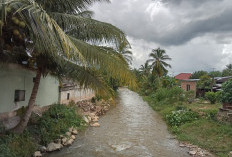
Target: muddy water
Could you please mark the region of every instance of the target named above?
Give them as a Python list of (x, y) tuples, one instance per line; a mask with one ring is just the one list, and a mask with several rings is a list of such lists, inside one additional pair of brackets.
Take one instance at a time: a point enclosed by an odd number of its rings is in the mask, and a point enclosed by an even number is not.
[(84, 132), (78, 135), (76, 140), (74, 144), (68, 148), (64, 148), (62, 151), (49, 154), (48, 157), (188, 157), (187, 150), (183, 149), (178, 146), (178, 142), (172, 138), (172, 136), (168, 133), (167, 128), (165, 124), (162, 120), (159, 115), (150, 108), (147, 103), (143, 101), (141, 97), (136, 93), (122, 87), (119, 91), (119, 99), (117, 105), (110, 110), (105, 116), (101, 117), (99, 122), (101, 125), (101, 127), (97, 128), (90, 127)]

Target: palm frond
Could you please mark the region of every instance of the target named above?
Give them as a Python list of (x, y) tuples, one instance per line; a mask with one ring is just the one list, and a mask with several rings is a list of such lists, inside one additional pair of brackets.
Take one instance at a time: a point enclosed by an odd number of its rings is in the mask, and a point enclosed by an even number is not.
[(36, 49), (37, 53), (52, 53), (53, 55), (57, 55), (62, 56), (68, 59), (78, 61), (84, 63), (84, 59), (82, 55), (78, 49), (69, 38), (65, 33), (59, 26), (54, 19), (51, 18), (41, 6), (34, 1), (30, 0), (7, 0), (5, 4), (10, 5), (10, 6), (25, 22), (29, 30), (30, 36), (31, 37)]
[(101, 74), (100, 75), (99, 71), (94, 68), (87, 68), (80, 66), (77, 65), (70, 62), (68, 62), (63, 66), (59, 66), (56, 76), (65, 77), (72, 79), (75, 82), (79, 84), (81, 88), (86, 89), (91, 89), (95, 91), (95, 93), (99, 94), (106, 97), (112, 97), (114, 93), (112, 89), (108, 86)]
[(54, 12), (50, 12), (52, 13), (49, 13), (52, 18), (55, 19), (58, 24), (70, 35), (78, 39), (94, 43), (104, 42), (116, 44), (116, 47), (119, 47), (120, 44), (125, 42), (129, 43), (125, 37), (125, 34), (121, 30), (114, 26), (110, 24), (98, 21), (90, 18), (86, 18), (79, 15), (73, 15), (65, 13)]
[(90, 5), (96, 2), (111, 2), (108, 0), (36, 0), (36, 2), (42, 6), (45, 10), (55, 12), (59, 11), (60, 12), (71, 13), (75, 13), (80, 12), (87, 9)]
[(121, 81), (132, 87), (136, 87), (136, 79), (133, 74), (129, 69), (128, 63), (124, 60), (123, 56), (113, 49), (108, 47), (102, 47), (90, 45), (82, 41), (72, 37), (70, 37), (72, 40), (80, 50), (82, 54), (91, 67), (94, 67), (102, 71), (107, 71), (112, 77), (116, 78), (120, 78)]

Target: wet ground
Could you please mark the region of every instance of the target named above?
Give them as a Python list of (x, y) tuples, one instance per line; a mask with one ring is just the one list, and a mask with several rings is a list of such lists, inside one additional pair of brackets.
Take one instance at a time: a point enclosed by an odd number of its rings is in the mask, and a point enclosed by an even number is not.
[(93, 127), (89, 127), (85, 132), (80, 133), (72, 146), (65, 148), (58, 152), (54, 152), (48, 155), (48, 157), (188, 157), (187, 149), (180, 148), (178, 143), (170, 134), (167, 130), (167, 126), (158, 114), (150, 108), (148, 104), (136, 93), (124, 88), (119, 89), (119, 97), (117, 103), (117, 105), (108, 111), (106, 115), (100, 118), (99, 122), (102, 126), (97, 128)]

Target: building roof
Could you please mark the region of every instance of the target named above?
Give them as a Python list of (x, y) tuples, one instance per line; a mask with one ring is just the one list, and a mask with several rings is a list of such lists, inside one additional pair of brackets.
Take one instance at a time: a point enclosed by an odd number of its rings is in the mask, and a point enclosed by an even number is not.
[(177, 75), (176, 74), (175, 79), (182, 80), (187, 80), (193, 75), (190, 73), (181, 73)]
[(196, 82), (200, 80), (201, 79), (190, 79), (186, 80), (180, 80), (183, 82)]

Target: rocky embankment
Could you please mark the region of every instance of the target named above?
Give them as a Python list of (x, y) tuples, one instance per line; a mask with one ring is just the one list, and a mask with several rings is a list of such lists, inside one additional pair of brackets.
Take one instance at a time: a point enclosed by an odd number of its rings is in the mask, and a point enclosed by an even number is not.
[(183, 148), (185, 147), (189, 149), (188, 153), (192, 156), (197, 157), (207, 157), (205, 156), (210, 157), (214, 157), (214, 155), (213, 155), (209, 152), (206, 150), (202, 149), (199, 147), (198, 146), (187, 143), (180, 143), (180, 144), (179, 146)]
[[(100, 127), (100, 125), (98, 121), (100, 116), (104, 115), (109, 109), (111, 104), (114, 102), (112, 100), (106, 101), (99, 101), (95, 103), (89, 102), (91, 101), (84, 101), (78, 102), (75, 104), (78, 108), (79, 115), (82, 115), (84, 121), (85, 121), (84, 125), (87, 126), (96, 127)], [(78, 134), (78, 128), (70, 127), (68, 130), (64, 135), (60, 135), (60, 138), (57, 139), (50, 143), (46, 146), (40, 146), (38, 150), (34, 153), (34, 157), (40, 157), (44, 155), (45, 153), (60, 150), (64, 147), (72, 145)]]

